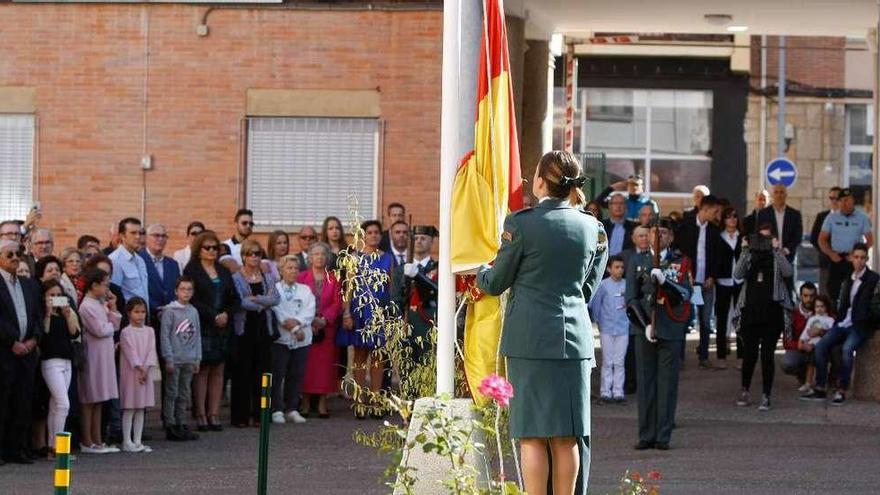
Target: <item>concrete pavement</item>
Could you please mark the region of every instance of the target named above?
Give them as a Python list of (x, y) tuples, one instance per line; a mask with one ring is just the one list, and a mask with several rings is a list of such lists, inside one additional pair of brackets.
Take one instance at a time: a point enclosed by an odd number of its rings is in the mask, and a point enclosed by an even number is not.
[[(880, 459), (880, 404), (851, 401), (839, 408), (798, 401), (795, 380), (777, 371), (772, 412), (760, 413), (754, 407), (735, 407), (740, 375), (732, 366), (726, 371), (697, 371), (694, 353), (689, 349), (681, 384), (677, 424), (670, 451), (633, 451), (637, 425), (634, 395), (626, 405), (595, 406), (593, 410), (594, 455), (591, 472), (591, 493), (610, 493), (626, 469), (662, 471), (662, 494), (877, 494), (877, 464)], [(149, 443), (156, 451), (150, 454), (79, 455), (73, 466), (72, 492), (82, 494), (238, 494), (255, 492), (258, 429), (228, 429), (221, 433), (205, 433), (200, 441), (182, 444), (165, 442), (157, 427), (158, 413), (150, 412), (151, 432), (157, 439)], [(331, 401), (331, 420), (310, 419), (305, 425), (272, 426), (269, 483), (270, 493), (364, 495), (389, 493), (380, 480), (388, 459), (352, 442), (352, 432), (358, 428), (376, 428), (377, 421), (354, 421), (343, 400)], [(43, 461), (31, 466), (0, 466), (0, 492), (14, 494), (47, 493), (52, 487), (52, 463)], [(752, 391), (760, 391), (760, 370), (756, 370)]]

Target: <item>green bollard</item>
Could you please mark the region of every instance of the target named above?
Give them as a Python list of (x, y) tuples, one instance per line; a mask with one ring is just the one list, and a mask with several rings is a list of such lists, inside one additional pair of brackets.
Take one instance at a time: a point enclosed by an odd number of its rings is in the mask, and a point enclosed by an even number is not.
[(261, 410), (259, 451), (258, 474), (258, 495), (267, 495), (268, 456), (269, 431), (271, 420), (271, 398), (272, 376), (271, 372), (262, 374), (261, 391)]
[(66, 495), (70, 493), (70, 469), (71, 465), (70, 456), (70, 444), (71, 434), (67, 432), (60, 432), (56, 434), (56, 464), (54, 474), (55, 495)]

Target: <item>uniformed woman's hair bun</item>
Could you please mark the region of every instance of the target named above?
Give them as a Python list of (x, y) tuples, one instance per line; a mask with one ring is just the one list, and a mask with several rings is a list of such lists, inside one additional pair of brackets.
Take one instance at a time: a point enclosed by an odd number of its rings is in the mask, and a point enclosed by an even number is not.
[(581, 166), (571, 152), (556, 150), (545, 153), (538, 165), (538, 174), (546, 183), (550, 196), (559, 199), (566, 199), (574, 206), (581, 206), (586, 204), (586, 199), (582, 189), (588, 179), (582, 175)]

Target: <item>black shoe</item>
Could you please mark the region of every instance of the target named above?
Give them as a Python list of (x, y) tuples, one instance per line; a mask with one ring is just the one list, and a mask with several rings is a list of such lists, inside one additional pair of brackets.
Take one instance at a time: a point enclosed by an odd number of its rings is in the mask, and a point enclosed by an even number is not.
[(223, 431), (223, 426), (219, 423), (215, 423), (217, 424), (210, 424), (207, 426), (208, 430), (215, 432), (219, 432)]
[(827, 396), (826, 391), (819, 389), (814, 389), (808, 393), (801, 396), (799, 400), (808, 401), (812, 401), (821, 402), (826, 400)]
[(200, 439), (199, 435), (193, 432), (189, 429), (187, 425), (181, 425), (180, 430), (182, 433), (183, 439), (187, 441), (192, 441)]
[(209, 425), (205, 424), (204, 425), (200, 424), (201, 425), (197, 425), (197, 431), (202, 432), (208, 432), (210, 429)]
[(166, 440), (171, 441), (180, 442), (185, 440), (184, 433), (179, 426), (174, 426), (166, 428)]
[(656, 450), (669, 450), (670, 448), (669, 443), (663, 442), (657, 442), (655, 446)]
[(300, 416), (304, 418), (309, 418), (311, 413), (310, 411), (304, 411), (306, 412), (300, 411), (299, 412)]
[(613, 399), (613, 402), (618, 405), (623, 405), (627, 403), (627, 401), (625, 397), (617, 397)]
[(651, 449), (655, 447), (655, 443), (653, 442), (643, 441), (639, 441), (634, 447), (635, 450), (644, 450)]

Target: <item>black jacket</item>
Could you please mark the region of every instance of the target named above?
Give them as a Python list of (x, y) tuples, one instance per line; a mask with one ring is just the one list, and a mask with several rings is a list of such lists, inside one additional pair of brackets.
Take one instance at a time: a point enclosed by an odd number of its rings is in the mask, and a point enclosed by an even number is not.
[(799, 210), (786, 206), (784, 211), (783, 230), (781, 234), (777, 232), (777, 227), (775, 213), (772, 205), (763, 209), (758, 213), (756, 228), (765, 222), (770, 224), (772, 233), (781, 243), (784, 248), (788, 249), (789, 253), (786, 257), (789, 262), (792, 262), (796, 254), (797, 248), (803, 237), (803, 226), (801, 214)]
[(710, 272), (712, 277), (718, 279), (732, 278), (733, 265), (740, 257), (742, 250), (742, 241), (743, 235), (740, 234), (733, 250), (724, 238), (724, 232), (720, 230), (718, 234), (715, 238), (715, 246), (713, 250), (714, 256), (714, 262)]
[[(233, 316), (240, 308), (240, 299), (229, 270), (215, 262), (215, 269), (220, 280), (219, 287), (215, 289), (215, 286), (210, 277), (197, 259), (193, 258), (185, 267), (184, 274), (192, 278), (194, 282), (194, 293), (190, 302), (197, 309), (200, 319), (201, 331), (203, 335), (232, 335)], [(224, 328), (220, 329), (215, 326), (215, 317), (224, 311), (228, 316), (228, 323)], [(219, 306), (217, 305), (216, 290), (220, 291)]]
[[(697, 258), (700, 229), (696, 224), (695, 217), (687, 221), (683, 220), (678, 226), (674, 238), (675, 247), (691, 260), (691, 275), (695, 277), (696, 273)], [(720, 230), (714, 223), (708, 222), (705, 239), (706, 244), (705, 248), (706, 252), (706, 278), (713, 277), (714, 267), (716, 262), (715, 257), (715, 252), (717, 248), (717, 240), (720, 235)]]
[(817, 251), (819, 258), (819, 264), (820, 268), (826, 268), (830, 266), (830, 259), (821, 250), (818, 240), (822, 225), (823, 225), (824, 221), (830, 212), (830, 210), (825, 210), (819, 213), (818, 213), (811, 229), (810, 241)]
[[(852, 321), (854, 326), (858, 326), (867, 331), (873, 331), (872, 316), (871, 308), (876, 298), (875, 291), (880, 275), (867, 268), (862, 276), (862, 281), (852, 302)], [(851, 277), (847, 277), (841, 287), (840, 294), (838, 300), (837, 321), (839, 322), (844, 320), (849, 309), (851, 292), (853, 281)]]
[[(633, 231), (638, 225), (638, 223), (632, 220), (624, 219), (624, 236), (621, 251), (633, 248), (634, 244), (633, 245), (632, 235)], [(609, 245), (612, 237), (614, 224), (610, 217), (603, 220), (602, 221), (607, 237)], [(619, 252), (614, 254), (620, 254)]]
[(35, 281), (29, 278), (17, 277), (17, 281), (21, 284), (27, 315), (27, 326), (24, 339), (20, 339), (20, 330), (14, 303), (4, 280), (0, 280), (0, 359), (10, 359), (14, 357), (12, 346), (17, 341), (25, 341), (33, 338), (39, 340), (41, 336), (41, 329), (43, 321), (43, 305), (39, 286)]

